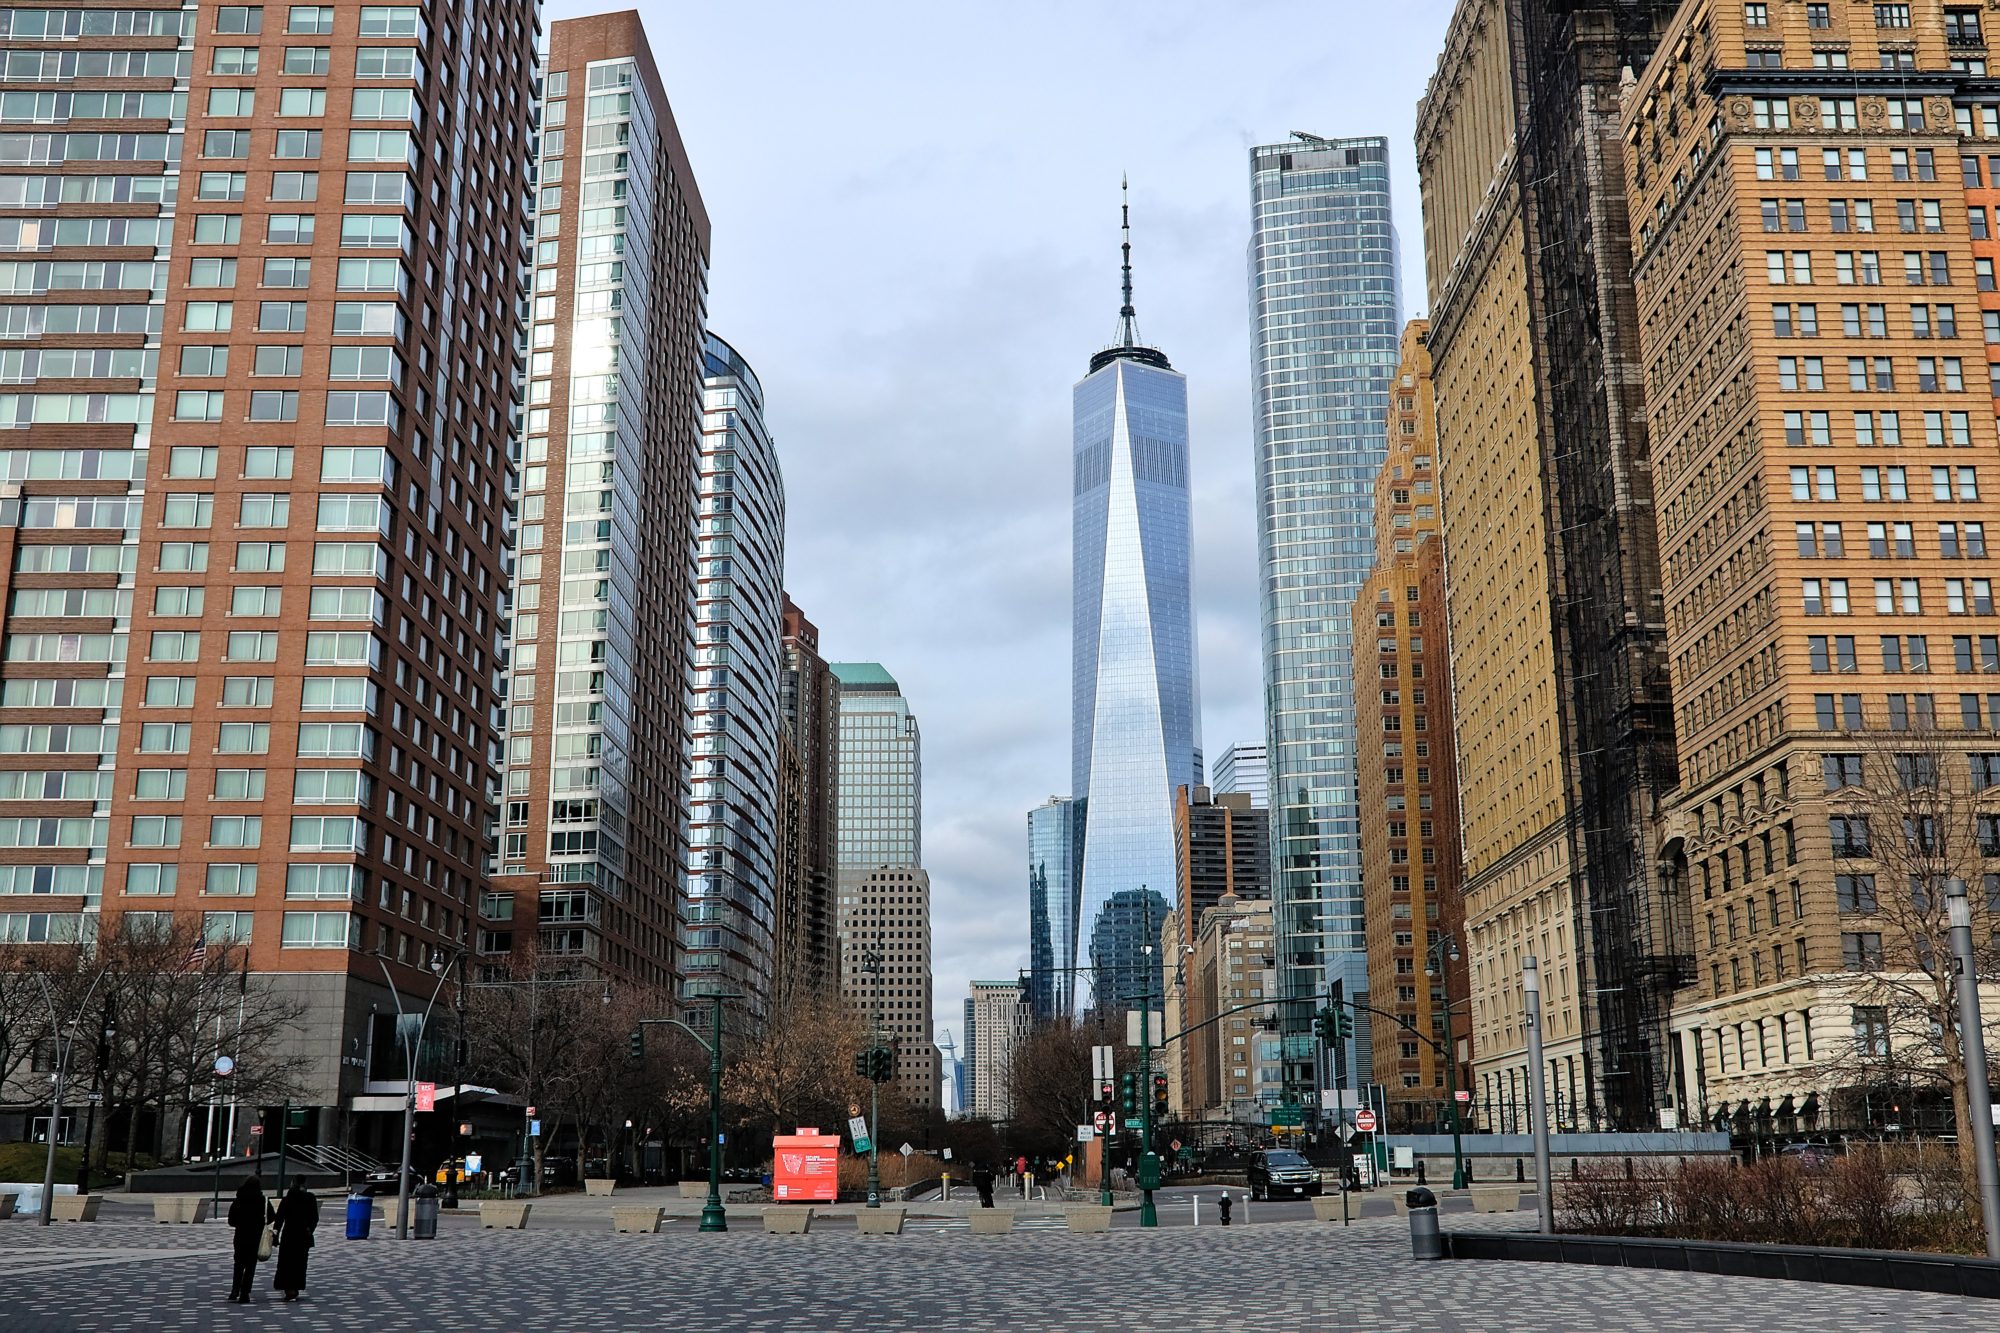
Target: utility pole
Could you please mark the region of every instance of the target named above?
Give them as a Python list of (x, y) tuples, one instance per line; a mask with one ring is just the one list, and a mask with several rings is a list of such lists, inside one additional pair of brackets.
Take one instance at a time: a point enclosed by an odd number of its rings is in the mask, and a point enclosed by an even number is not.
[(56, 1065), (53, 1078), (52, 1105), (48, 1130), (47, 1149), (38, 1225), (47, 1226), (51, 1221), (57, 1147), (60, 1133), (68, 1065), (74, 1049), (77, 1027), (82, 1020), (92, 995), (108, 973), (108, 969), (101, 969), (80, 1001), (65, 1036), (54, 993), (41, 973), (35, 973), (49, 1008), (56, 1047)]
[(1975, 1154), (1987, 1258), (2000, 1260), (2000, 1163), (1996, 1163), (1992, 1106), (1969, 908), (1964, 880), (1952, 877), (1946, 884), (1946, 901), (1951, 945), (1957, 961), (1956, 987), (1959, 1012), (1959, 1035), (1967, 1094), (1967, 1108)]
[(866, 1207), (877, 1210), (881, 1204), (879, 1165), (879, 1092), (881, 1080), (877, 1071), (878, 1053), (882, 1048), (881, 1008), (885, 957), (882, 952), (883, 934), (878, 926), (875, 947), (865, 955), (864, 961), (875, 977), (870, 1060), (871, 1100), (869, 1174)]
[(1142, 1150), (1139, 1160), (1139, 1181), (1142, 1193), (1140, 1227), (1157, 1227), (1158, 1220), (1154, 1194), (1160, 1183), (1160, 1162), (1154, 1147), (1152, 1108), (1153, 1104), (1150, 1030), (1151, 978), (1150, 963), (1153, 947), (1149, 945), (1143, 947), (1147, 960), (1140, 1014), (1140, 1077)]
[(102, 1085), (104, 1072), (109, 1056), (109, 1042), (115, 1033), (114, 1018), (114, 996), (108, 992), (104, 1004), (96, 1048), (82, 1154), (78, 1170), (77, 1182), (79, 1194), (88, 1194), (90, 1189), (91, 1156), (98, 1105), (103, 1098)]
[(1554, 1226), (1547, 1092), (1543, 1079), (1543, 1052), (1542, 1009), (1539, 971), (1536, 958), (1530, 954), (1523, 961), (1522, 983), (1526, 1026), (1531, 1120), (1537, 1175), (1539, 1229), (1542, 1234), (1553, 1234)]

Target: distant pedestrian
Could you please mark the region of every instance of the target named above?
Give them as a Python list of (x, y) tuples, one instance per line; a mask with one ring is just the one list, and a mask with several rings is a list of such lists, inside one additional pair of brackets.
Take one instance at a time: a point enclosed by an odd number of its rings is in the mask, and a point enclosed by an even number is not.
[(286, 1302), (296, 1301), (305, 1286), (309, 1252), (314, 1244), (314, 1232), (319, 1220), (319, 1208), (316, 1198), (301, 1184), (295, 1183), (278, 1208), (276, 1215), (278, 1234), (274, 1289), (282, 1291)]
[(1231, 1197), (1225, 1190), (1221, 1195), (1218, 1203), (1221, 1225), (1227, 1228), (1231, 1223), (1231, 1214), (1232, 1202)]
[(273, 1215), (256, 1177), (248, 1177), (240, 1185), (230, 1206), (226, 1220), (233, 1233), (233, 1271), (230, 1301), (249, 1304), (263, 1234)]
[(971, 1179), (979, 1197), (981, 1208), (994, 1208), (995, 1171), (988, 1165), (982, 1162), (973, 1167)]

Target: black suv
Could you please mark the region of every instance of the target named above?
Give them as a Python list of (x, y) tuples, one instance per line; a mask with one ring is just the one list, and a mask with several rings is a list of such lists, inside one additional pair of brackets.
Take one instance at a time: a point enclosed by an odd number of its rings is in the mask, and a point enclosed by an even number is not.
[(1247, 1169), (1248, 1182), (1252, 1200), (1288, 1197), (1317, 1196), (1322, 1193), (1322, 1176), (1301, 1154), (1294, 1151), (1275, 1149), (1256, 1152), (1251, 1156)]

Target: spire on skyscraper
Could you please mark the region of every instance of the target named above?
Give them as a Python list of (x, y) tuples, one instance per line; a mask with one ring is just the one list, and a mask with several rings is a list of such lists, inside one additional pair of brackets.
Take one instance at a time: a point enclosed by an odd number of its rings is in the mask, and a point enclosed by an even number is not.
[(1131, 359), (1163, 369), (1172, 369), (1164, 353), (1141, 343), (1137, 329), (1132, 280), (1129, 197), (1129, 179), (1121, 173), (1121, 281), (1122, 303), (1119, 314), (1118, 334), (1113, 343), (1093, 355), (1090, 366), (1092, 373), (1117, 359)]

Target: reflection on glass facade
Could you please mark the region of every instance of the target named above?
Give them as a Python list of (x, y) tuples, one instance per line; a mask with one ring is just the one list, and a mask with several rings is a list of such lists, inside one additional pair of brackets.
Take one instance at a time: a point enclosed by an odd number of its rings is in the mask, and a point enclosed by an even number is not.
[(907, 868), (921, 865), (921, 739), (917, 722), (895, 679), (878, 663), (834, 663), (830, 666), (839, 685), (838, 783), (836, 801), (836, 862), (844, 885), (861, 873), (883, 868)]
[(1191, 527), (1186, 382), (1161, 352), (1138, 343), (1132, 310), (1128, 234), (1120, 340), (1092, 357), (1089, 373), (1073, 391), (1073, 794), (1087, 800), (1076, 932), (1057, 969), (1088, 967), (1093, 986), (1073, 989), (1070, 1010), (1115, 1007), (1121, 998), (1158, 989), (1158, 955), (1151, 980), (1112, 963), (1148, 941), (1124, 934), (1145, 929), (1147, 910), (1110, 910), (1150, 896), (1164, 907), (1176, 881), (1172, 792), (1202, 782), (1191, 582)]
[[(1254, 223), (1248, 258), (1256, 402), (1264, 677), (1280, 992), (1287, 995), (1322, 994), (1329, 985), (1360, 995), (1367, 987), (1358, 840), (1350, 605), (1373, 560), (1373, 479), (1384, 458), (1388, 386), (1397, 365), (1401, 322), (1386, 140), (1377, 137), (1329, 140), (1300, 135), (1297, 142), (1254, 148), (1250, 157)], [(1301, 1090), (1319, 1078), (1310, 1031), (1310, 1005), (1299, 1003), (1285, 1013), (1288, 1080)], [(1358, 1049), (1339, 1053), (1328, 1078), (1348, 1086), (1366, 1078), (1370, 1055)]]
[(1073, 995), (1079, 901), (1076, 892), (1080, 880), (1084, 802), (1065, 798), (1054, 798), (1029, 813), (1030, 1009), (1036, 1021), (1074, 1012)]
[(692, 723), (692, 794), (686, 916), (681, 967), (684, 999), (721, 991), (746, 996), (743, 1007), (754, 1019), (766, 1016), (773, 968), (777, 866), (776, 798), (780, 704), (784, 491), (777, 457), (764, 423), (761, 387), (752, 370), (729, 344), (711, 334), (706, 343)]

